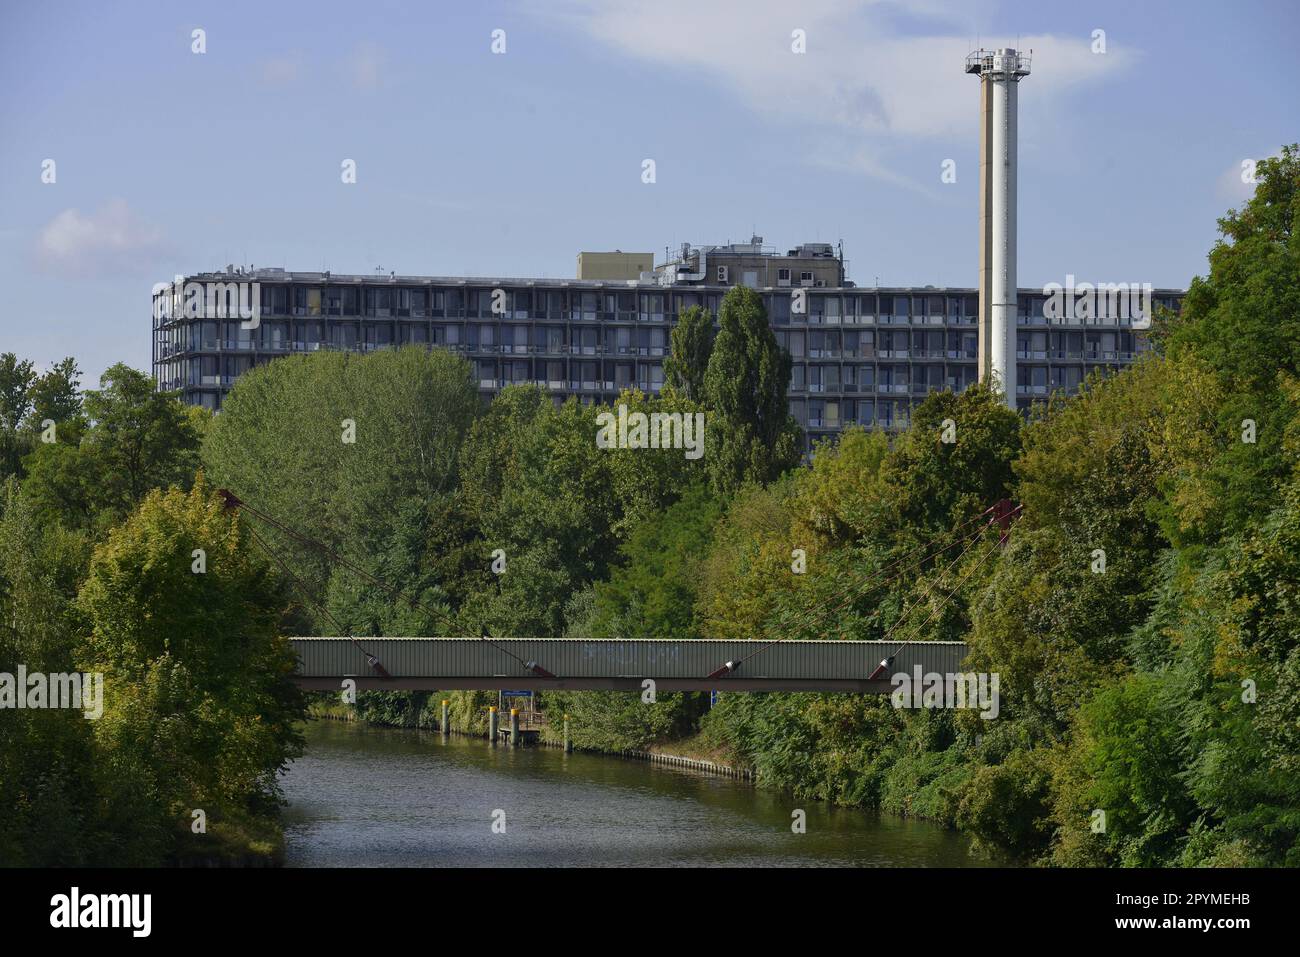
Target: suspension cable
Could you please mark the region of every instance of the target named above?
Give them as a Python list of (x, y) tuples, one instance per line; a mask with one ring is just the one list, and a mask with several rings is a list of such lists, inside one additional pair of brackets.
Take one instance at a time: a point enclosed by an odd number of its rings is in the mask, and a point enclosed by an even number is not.
[(309, 589), (300, 577), (296, 575), (279, 554), (271, 548), (250, 523), (247, 527), (250, 534), (262, 549), (270, 556), (297, 587), (303, 600), (315, 611), (332, 622), (338, 632), (347, 637), (366, 659), (368, 664), (385, 680), (392, 680), (392, 676), (384, 667), (377, 656), (366, 650), (352, 634), (350, 629), (344, 628), (340, 622), (323, 603), (317, 603), (312, 597)]
[[(918, 635), (932, 619), (939, 609), (943, 607), (979, 566), (998, 550), (1005, 538), (1004, 534), (988, 549), (972, 567), (965, 572), (951, 591), (938, 604), (933, 605), (930, 613), (917, 629)], [(908, 643), (904, 641), (880, 662), (869, 678), (874, 679), (882, 675), (892, 664), (897, 654)], [(1007, 520), (1021, 510), (1021, 505), (1017, 505), (1002, 517)], [(893, 633), (906, 617), (906, 614), (892, 625), (886, 636)], [(954, 562), (940, 573), (939, 581), (943, 576)], [(926, 594), (931, 594), (928, 588)]]

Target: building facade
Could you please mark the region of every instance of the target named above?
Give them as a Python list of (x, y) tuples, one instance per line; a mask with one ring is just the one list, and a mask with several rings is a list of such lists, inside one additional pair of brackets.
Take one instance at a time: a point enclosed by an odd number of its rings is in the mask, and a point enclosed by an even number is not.
[[(179, 390), (185, 402), (217, 410), (239, 374), (274, 358), (329, 349), (365, 352), (411, 344), (449, 349), (466, 357), (485, 399), (510, 384), (533, 383), (549, 390), (559, 402), (571, 395), (586, 403), (610, 403), (626, 388), (658, 393), (673, 326), (680, 312), (697, 305), (715, 314), (731, 285), (749, 284), (762, 295), (777, 342), (792, 354), (789, 408), (812, 442), (853, 425), (894, 430), (908, 426), (912, 408), (933, 390), (961, 390), (979, 379), (978, 292), (970, 288), (860, 288), (843, 279), (843, 260), (822, 246), (802, 247), (764, 263), (762, 251), (743, 246), (693, 249), (632, 281), (343, 275), (264, 269), (201, 273), (183, 279), (201, 286), (242, 284), (256, 294), (257, 322), (242, 321), (234, 309), (185, 310), (180, 285), (155, 294), (153, 317), (153, 372), (159, 389)], [(1071, 393), (1094, 368), (1125, 366), (1148, 347), (1143, 333), (1119, 315), (1049, 320), (1042, 290), (1020, 290), (1017, 299), (1017, 402), (1021, 409), (1059, 389)], [(1177, 310), (1183, 292), (1156, 289), (1153, 304)]]

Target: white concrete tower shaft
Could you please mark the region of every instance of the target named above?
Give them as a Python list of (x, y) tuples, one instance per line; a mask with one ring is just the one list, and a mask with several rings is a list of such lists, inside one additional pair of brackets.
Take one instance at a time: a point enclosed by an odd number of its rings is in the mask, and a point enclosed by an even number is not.
[(980, 205), (981, 227), (980, 255), (979, 360), (981, 381), (992, 380), (1003, 394), (1008, 407), (1016, 408), (1017, 222), (1017, 96), (1019, 80), (1030, 72), (1030, 58), (1010, 48), (993, 51), (980, 50), (967, 57), (966, 71), (981, 77), (981, 194)]

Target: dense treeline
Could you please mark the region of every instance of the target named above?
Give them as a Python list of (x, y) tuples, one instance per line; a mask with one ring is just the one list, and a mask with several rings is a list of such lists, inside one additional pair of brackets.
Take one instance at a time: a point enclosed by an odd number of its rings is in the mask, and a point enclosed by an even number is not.
[[(281, 635), (281, 618), (290, 600), (195, 467), (207, 416), (155, 391), (149, 377), (119, 364), (103, 375), (100, 389), (81, 392), (75, 363), (69, 358), (38, 377), (29, 363), (0, 355), (0, 404), (6, 472), (0, 492), (0, 675), (9, 676), (0, 732), (0, 863), (12, 865), (149, 865), (190, 860), (248, 862), (274, 859), (279, 848), (277, 771), (298, 751), (304, 702), (290, 682), (293, 655)], [(103, 675), (98, 707), (14, 707), (28, 688), (16, 682), (20, 667), (29, 675)]]
[[(966, 640), (971, 670), (1000, 676), (999, 715), (988, 721), (972, 710), (904, 710), (877, 696), (788, 694), (658, 695), (547, 693), (547, 711), (568, 713), (579, 747), (624, 748), (669, 743), (754, 767), (760, 782), (807, 797), (933, 817), (1027, 862), (1067, 865), (1300, 865), (1300, 281), (1300, 156), (1293, 147), (1261, 165), (1256, 197), (1224, 218), (1207, 277), (1194, 280), (1180, 315), (1157, 320), (1155, 355), (1019, 418), (985, 387), (930, 395), (898, 438), (853, 428), (801, 465), (784, 394), (791, 359), (778, 348), (756, 294), (734, 288), (715, 317), (693, 310), (676, 325), (662, 396), (623, 395), (630, 411), (706, 412), (704, 457), (673, 449), (599, 448), (598, 408), (514, 386), (483, 407), (466, 361), (415, 347), (363, 355), (328, 353), (277, 360), (243, 375), (215, 420), (181, 407), (120, 366), (82, 400), (69, 362), (38, 378), (11, 356), (0, 360), (7, 483), (0, 522), (1, 661), (104, 670), (118, 688), (99, 723), (34, 711), (0, 718), (0, 799), (22, 811), (0, 827), (0, 857), (24, 861), (160, 859), (191, 845), (189, 808), (214, 808), (235, 835), (271, 820), (277, 770), (297, 749), (282, 633), (435, 634), (649, 638)], [(297, 541), (266, 532), (302, 580), (286, 583), (249, 546), (244, 526), (216, 505), (211, 488), (225, 487), (402, 587), (409, 603), (356, 579)], [(357, 712), (373, 720), (431, 727), (439, 694), (363, 694)], [(451, 693), (455, 727), (478, 729), (492, 694)], [(1004, 544), (982, 515), (1003, 497), (1024, 507)], [(207, 548), (207, 575), (190, 572), (195, 547)], [(42, 420), (61, 423), (56, 442), (39, 441)]]

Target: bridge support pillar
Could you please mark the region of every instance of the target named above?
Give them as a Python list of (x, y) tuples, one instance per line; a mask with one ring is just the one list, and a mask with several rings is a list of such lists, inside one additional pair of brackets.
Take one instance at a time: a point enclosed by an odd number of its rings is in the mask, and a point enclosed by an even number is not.
[(489, 711), (489, 736), (491, 744), (494, 746), (498, 743), (499, 729), (499, 717), (497, 708), (494, 706), (490, 706)]
[(449, 702), (446, 698), (441, 700), (441, 715), (440, 730), (443, 737), (449, 736)]
[(519, 713), (517, 708), (512, 708), (510, 712), (510, 743), (511, 747), (518, 747), (520, 743)]
[(573, 744), (570, 736), (569, 723), (569, 716), (565, 714), (563, 720), (563, 749), (564, 753), (573, 753)]

